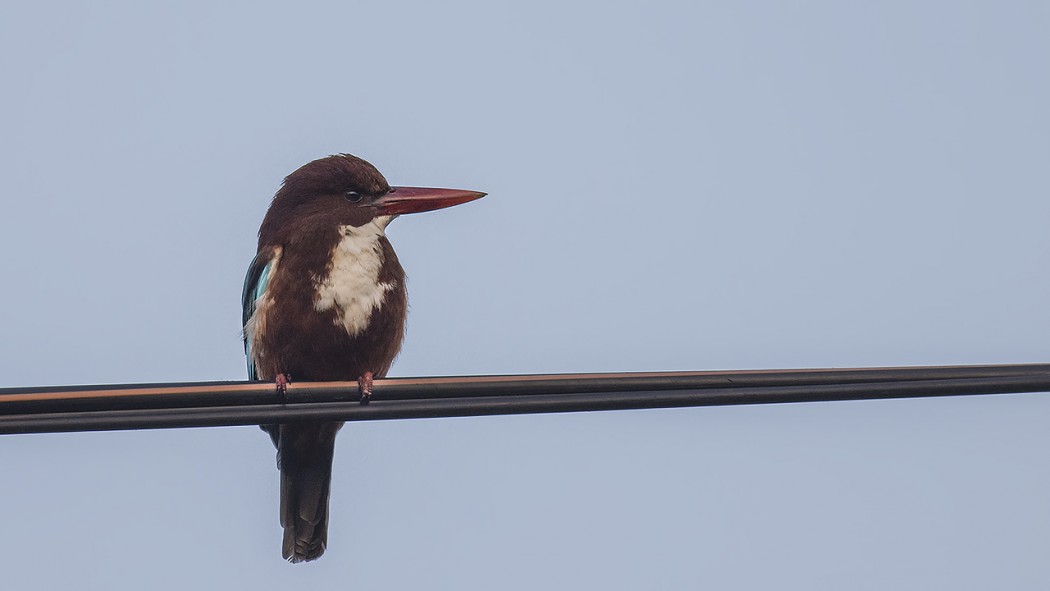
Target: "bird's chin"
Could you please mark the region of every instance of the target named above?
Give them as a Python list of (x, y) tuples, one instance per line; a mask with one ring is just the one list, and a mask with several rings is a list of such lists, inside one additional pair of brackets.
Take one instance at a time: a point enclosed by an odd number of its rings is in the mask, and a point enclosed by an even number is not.
[(387, 227), (394, 218), (399, 217), (396, 215), (380, 215), (373, 218), (369, 221), (359, 226), (351, 224), (340, 225), (340, 230), (344, 235), (349, 236), (363, 237), (368, 236), (383, 236)]

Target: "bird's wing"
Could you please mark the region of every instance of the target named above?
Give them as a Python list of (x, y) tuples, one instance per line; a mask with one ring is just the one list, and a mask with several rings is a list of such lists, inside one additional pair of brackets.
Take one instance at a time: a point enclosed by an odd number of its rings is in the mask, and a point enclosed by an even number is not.
[(272, 247), (265, 247), (260, 250), (251, 263), (246, 275), (242, 292), (242, 318), (243, 334), (249, 379), (258, 379), (256, 370), (251, 353), (252, 333), (255, 325), (250, 321), (255, 312), (257, 303), (265, 293), (269, 283), (276, 260), (276, 249)]

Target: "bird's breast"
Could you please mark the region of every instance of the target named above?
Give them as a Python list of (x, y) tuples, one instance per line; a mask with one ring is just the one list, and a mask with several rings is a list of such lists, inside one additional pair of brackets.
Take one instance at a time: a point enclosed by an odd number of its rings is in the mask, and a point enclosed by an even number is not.
[(397, 279), (382, 277), (384, 264), (383, 229), (379, 224), (371, 223), (361, 227), (343, 226), (341, 239), (331, 250), (329, 263), (322, 274), (316, 277), (314, 283), (314, 309), (318, 312), (334, 311), (334, 323), (344, 328), (349, 335), (355, 336), (367, 329), (376, 310), (382, 307), (388, 293), (399, 287)]

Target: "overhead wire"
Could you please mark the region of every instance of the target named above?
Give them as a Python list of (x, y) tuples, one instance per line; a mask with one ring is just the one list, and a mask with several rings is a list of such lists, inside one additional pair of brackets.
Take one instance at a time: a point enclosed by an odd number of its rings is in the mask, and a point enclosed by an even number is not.
[(349, 421), (478, 416), (754, 404), (764, 404), (1042, 392), (1050, 392), (1050, 364), (875, 368), (524, 375), (376, 379), (368, 404), (363, 404), (357, 382), (293, 382), (282, 397), (270, 382), (210, 382), (14, 388), (0, 389), (0, 434), (226, 426), (312, 421)]

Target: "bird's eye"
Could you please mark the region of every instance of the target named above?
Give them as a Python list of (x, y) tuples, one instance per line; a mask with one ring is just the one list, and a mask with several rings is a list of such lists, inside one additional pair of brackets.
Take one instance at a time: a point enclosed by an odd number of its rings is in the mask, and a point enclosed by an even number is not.
[(344, 194), (345, 199), (353, 203), (356, 203), (361, 201), (363, 197), (360, 193), (353, 191), (349, 191)]

